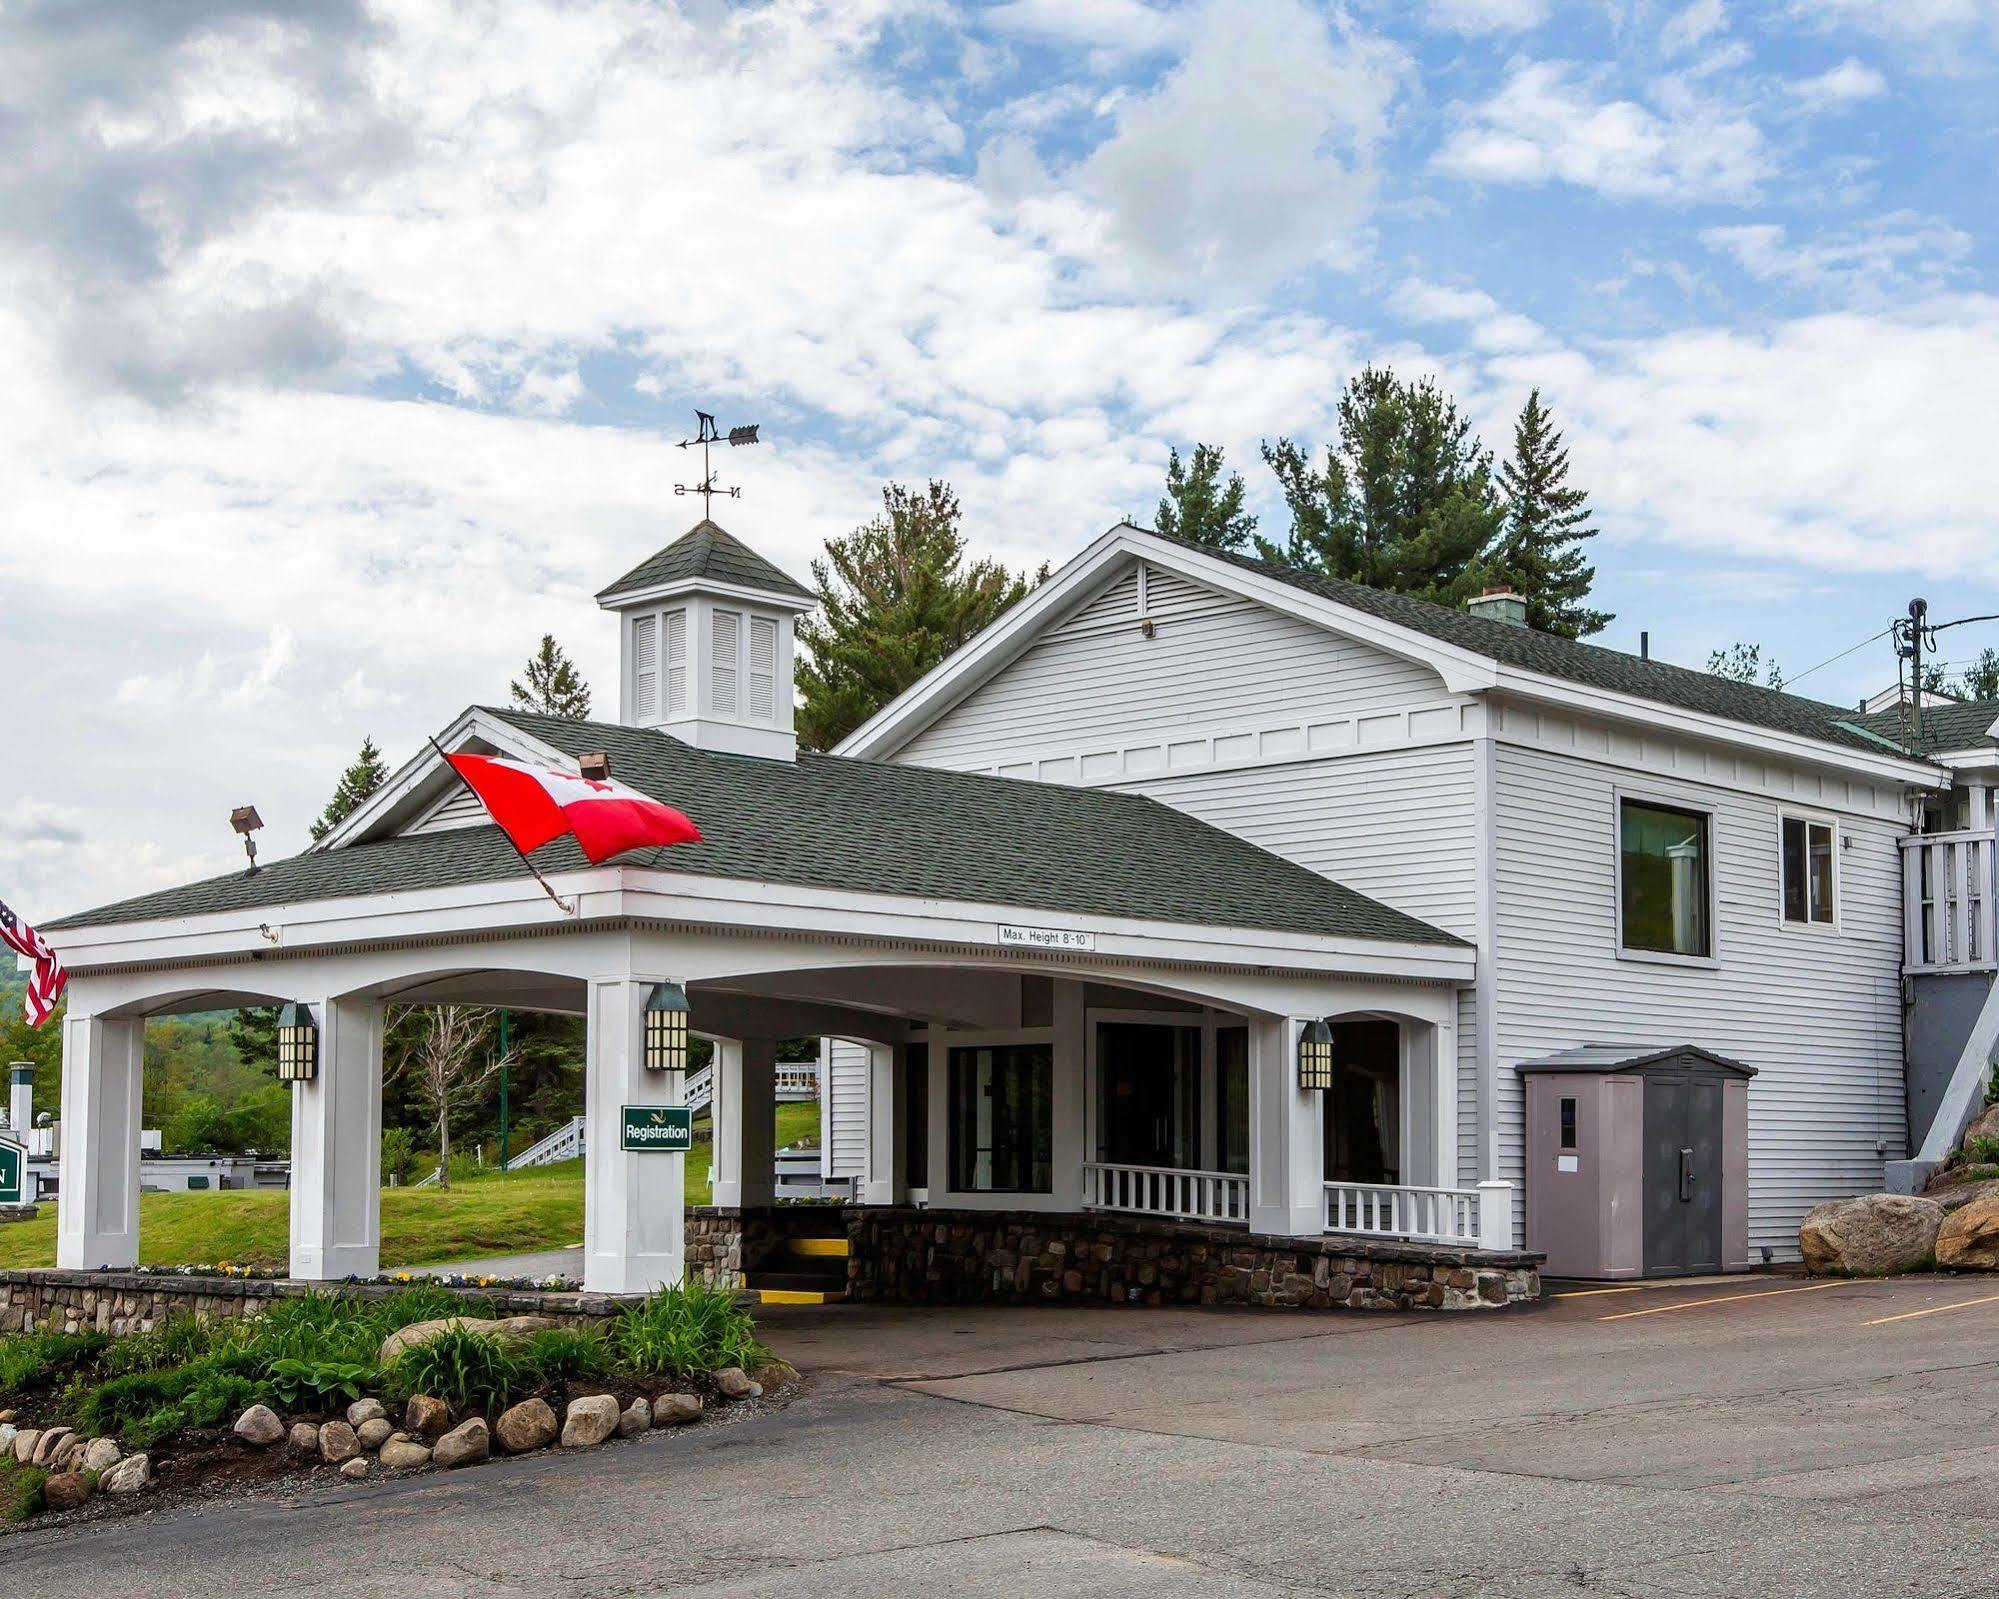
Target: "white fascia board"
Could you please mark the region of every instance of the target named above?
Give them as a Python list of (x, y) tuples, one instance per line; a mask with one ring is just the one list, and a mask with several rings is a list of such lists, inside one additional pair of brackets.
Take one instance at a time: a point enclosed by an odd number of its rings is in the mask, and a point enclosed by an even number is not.
[(1511, 667), (1501, 667), (1497, 688), (1506, 695), (1623, 722), (1659, 727), (1683, 736), (1724, 744), (1802, 764), (1857, 772), (1869, 777), (1931, 788), (1948, 786), (1948, 774), (1932, 763), (1883, 753), (1878, 754), (1712, 715), (1666, 706), (1655, 701)]
[(621, 611), (691, 593), (720, 597), (801, 613), (817, 609), (817, 599), (803, 599), (794, 593), (738, 584), (702, 577), (678, 579), (667, 583), (603, 594), (596, 599), (601, 610)]
[[(155, 963), (181, 964), (269, 955), (276, 951), (328, 953), (397, 941), (567, 929), (628, 920), (725, 928), (731, 932), (814, 935), (1007, 951), (1011, 960), (1022, 953), (998, 942), (998, 924), (1059, 927), (1093, 935), (1095, 948), (1080, 960), (1143, 960), (1177, 965), (1252, 967), (1451, 983), (1471, 981), (1476, 953), (1470, 946), (1419, 944), (1061, 913), (1040, 908), (925, 899), (609, 866), (551, 876), (555, 891), (578, 904), (577, 916), (565, 917), (530, 878), (61, 930), (49, 937), (72, 971)], [(1050, 953), (1046, 964), (1059, 969), (1063, 956)]]
[[(447, 776), (452, 784), (458, 781), (455, 773), (447, 773), (439, 755), (426, 744), (386, 780), (382, 786), (309, 850), (315, 852), (337, 848), (388, 831), (392, 825), (434, 798)], [(575, 764), (571, 758), (476, 706), (463, 711), (436, 739), (447, 752), (457, 752), (475, 739), (523, 760), (570, 768)]]

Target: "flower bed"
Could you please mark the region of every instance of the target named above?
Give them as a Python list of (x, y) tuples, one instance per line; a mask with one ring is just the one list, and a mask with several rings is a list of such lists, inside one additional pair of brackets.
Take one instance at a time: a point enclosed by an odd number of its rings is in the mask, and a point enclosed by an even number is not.
[(389, 1291), (312, 1293), (273, 1299), (247, 1320), (209, 1320), (182, 1314), (121, 1338), (95, 1329), (31, 1332), (0, 1338), (0, 1457), (0, 1520), (141, 1494), (164, 1480), (188, 1486), (322, 1468), (361, 1478), (380, 1472), (462, 1464), (557, 1443), (580, 1448), (652, 1426), (696, 1421), (712, 1399), (756, 1399), (762, 1388), (744, 1370), (784, 1371), (756, 1340), (751, 1318), (731, 1294), (696, 1284), (659, 1292), (584, 1326), (537, 1315), (494, 1316), (494, 1306), (442, 1285), (423, 1283)]

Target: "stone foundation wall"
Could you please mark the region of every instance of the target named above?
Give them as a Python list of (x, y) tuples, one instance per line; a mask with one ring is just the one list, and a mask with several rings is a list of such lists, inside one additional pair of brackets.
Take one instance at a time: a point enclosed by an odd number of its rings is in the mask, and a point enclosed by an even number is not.
[(1119, 1217), (853, 1207), (847, 1210), (850, 1296), (856, 1300), (903, 1303), (1042, 1303), (1239, 1304), (1308, 1309), (1483, 1310), (1540, 1298), (1539, 1255), (1336, 1238), (1301, 1240), (1248, 1234), (1232, 1229)]
[[(176, 1314), (194, 1314), (207, 1319), (241, 1319), (259, 1314), (270, 1301), (314, 1291), (329, 1291), (362, 1298), (379, 1298), (398, 1291), (398, 1285), (309, 1284), (290, 1281), (210, 1277), (169, 1277), (143, 1273), (37, 1269), (0, 1272), (0, 1334), (44, 1330), (74, 1332), (94, 1329), (118, 1335), (145, 1331)], [(502, 1289), (452, 1289), (460, 1298), (492, 1304), (499, 1315), (539, 1313), (582, 1326), (615, 1313), (625, 1301), (617, 1296)]]

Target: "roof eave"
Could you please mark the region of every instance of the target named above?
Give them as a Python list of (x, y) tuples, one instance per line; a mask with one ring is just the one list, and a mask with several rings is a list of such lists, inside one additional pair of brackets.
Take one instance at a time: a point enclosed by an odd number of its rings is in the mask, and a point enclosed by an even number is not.
[(625, 587), (616, 585), (597, 594), (594, 598), (601, 609), (616, 611), (693, 592), (709, 593), (800, 613), (816, 609), (819, 600), (802, 589), (769, 587), (744, 584), (706, 577), (686, 577), (659, 583)]

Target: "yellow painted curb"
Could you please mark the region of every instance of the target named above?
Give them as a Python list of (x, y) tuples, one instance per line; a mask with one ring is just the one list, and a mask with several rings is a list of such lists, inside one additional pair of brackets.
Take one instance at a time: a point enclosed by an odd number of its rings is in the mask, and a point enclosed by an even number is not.
[(782, 1244), (783, 1252), (793, 1255), (823, 1257), (846, 1257), (850, 1254), (848, 1240), (844, 1238), (813, 1238), (790, 1238)]
[(820, 1305), (839, 1301), (845, 1298), (844, 1292), (836, 1291), (797, 1290), (764, 1288), (756, 1290), (761, 1303), (775, 1305)]

